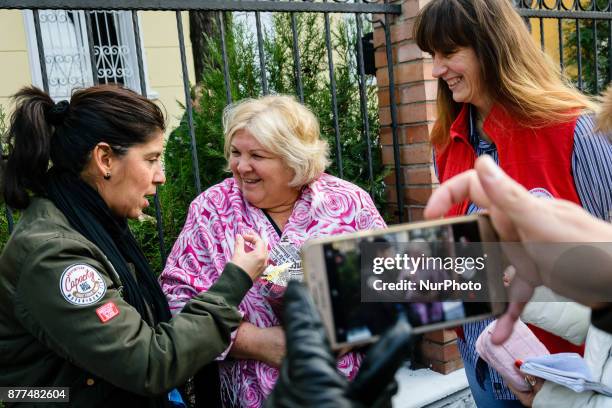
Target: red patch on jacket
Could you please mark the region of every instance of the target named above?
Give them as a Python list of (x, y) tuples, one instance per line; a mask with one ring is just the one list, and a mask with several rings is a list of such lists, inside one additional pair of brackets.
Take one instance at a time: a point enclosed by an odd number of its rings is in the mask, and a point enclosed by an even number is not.
[(119, 310), (114, 302), (110, 301), (96, 309), (96, 313), (103, 324), (109, 321), (120, 314)]

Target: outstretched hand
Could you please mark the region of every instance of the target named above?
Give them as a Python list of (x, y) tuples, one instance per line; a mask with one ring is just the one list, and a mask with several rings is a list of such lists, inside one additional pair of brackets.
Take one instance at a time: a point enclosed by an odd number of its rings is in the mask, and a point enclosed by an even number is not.
[[(499, 320), (492, 338), (495, 344), (503, 343), (509, 336), (514, 325), (535, 287), (544, 284), (560, 294), (586, 304), (589, 300), (575, 288), (582, 286), (579, 281), (598, 282), (594, 288), (608, 285), (601, 280), (607, 275), (595, 268), (590, 271), (592, 278), (579, 277), (574, 273), (558, 269), (560, 257), (569, 255), (563, 251), (570, 246), (559, 246), (559, 252), (542, 250), (546, 247), (532, 243), (609, 242), (612, 238), (612, 227), (591, 216), (578, 206), (565, 200), (545, 200), (532, 196), (526, 189), (503, 172), (490, 157), (485, 155), (476, 160), (475, 169), (464, 172), (446, 181), (432, 194), (424, 213), (426, 218), (430, 219), (444, 216), (452, 205), (468, 199), (487, 211), (495, 229), (502, 240), (507, 242), (520, 241), (523, 245), (514, 244), (502, 245), (504, 251), (516, 269), (517, 273), (509, 288), (510, 305), (507, 312)], [(593, 253), (592, 259), (611, 259), (604, 248), (589, 248), (586, 244), (578, 253)], [(606, 265), (606, 261), (592, 262), (596, 265)]]
[[(236, 237), (234, 249), (234, 253), (230, 261), (243, 269), (251, 278), (254, 281), (262, 274), (266, 267), (268, 256), (267, 246), (264, 240), (255, 234), (238, 234)], [(244, 242), (248, 242), (253, 249), (248, 253)]]

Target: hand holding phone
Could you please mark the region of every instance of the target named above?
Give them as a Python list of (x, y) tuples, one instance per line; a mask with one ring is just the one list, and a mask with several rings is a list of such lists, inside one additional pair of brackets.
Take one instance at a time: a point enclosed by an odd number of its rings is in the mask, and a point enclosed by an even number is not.
[(310, 241), (305, 244), (302, 250), (305, 280), (320, 311), (333, 348), (337, 350), (343, 347), (373, 342), (381, 333), (395, 322), (399, 314), (406, 313), (415, 333), (448, 327), (500, 314), (504, 311), (506, 297), (503, 282), (503, 269), (495, 250), (490, 244), (498, 241), (486, 215), (475, 215), (435, 221), (397, 225), (384, 230), (366, 231)]

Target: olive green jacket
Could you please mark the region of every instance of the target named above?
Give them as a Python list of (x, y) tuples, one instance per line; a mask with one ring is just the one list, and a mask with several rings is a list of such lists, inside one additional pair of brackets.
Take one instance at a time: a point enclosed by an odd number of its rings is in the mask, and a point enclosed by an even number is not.
[[(36, 198), (24, 212), (12, 236), (0, 256), (0, 386), (69, 386), (71, 406), (96, 406), (110, 400), (117, 387), (145, 396), (159, 395), (181, 384), (204, 365), (214, 359), (228, 347), (231, 333), (242, 321), (237, 306), (253, 283), (242, 269), (230, 263), (210, 290), (195, 297), (169, 322), (150, 327), (122, 297), (120, 279), (105, 255), (93, 244), (73, 229), (63, 215), (48, 199)], [(66, 297), (60, 281), (74, 265), (85, 265), (99, 279), (96, 287), (99, 300), (89, 297), (85, 304), (73, 304)], [(111, 302), (117, 307), (111, 307), (110, 320), (103, 322), (105, 315), (99, 316), (100, 308)]]

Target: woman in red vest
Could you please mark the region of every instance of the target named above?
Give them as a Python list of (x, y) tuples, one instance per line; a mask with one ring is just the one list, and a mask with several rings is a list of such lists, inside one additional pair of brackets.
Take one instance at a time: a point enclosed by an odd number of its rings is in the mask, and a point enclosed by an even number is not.
[[(596, 216), (607, 219), (612, 207), (612, 147), (605, 138), (596, 135), (591, 114), (595, 109), (593, 102), (563, 80), (559, 71), (534, 42), (523, 21), (508, 0), (433, 0), (422, 9), (415, 22), (415, 38), (420, 49), (431, 54), (433, 61), (432, 76), (438, 79), (437, 118), (430, 138), (436, 152), (435, 163), (440, 183), (472, 167), (478, 156), (488, 154), (512, 177), (537, 196), (545, 198), (562, 198), (579, 204)], [(497, 372), (479, 362), (474, 346), (477, 337), (490, 321), (464, 325), (459, 331), (458, 343), (474, 398), (479, 407), (503, 407), (520, 406)], [(577, 346), (535, 327), (536, 333), (552, 352), (580, 350)], [(451, 208), (447, 215), (461, 215), (480, 211), (474, 203), (466, 201)]]

